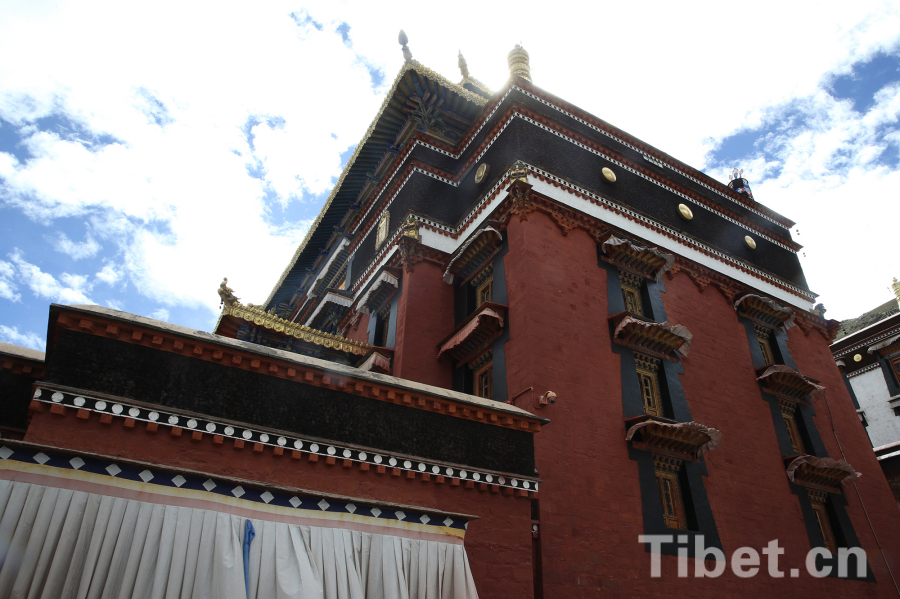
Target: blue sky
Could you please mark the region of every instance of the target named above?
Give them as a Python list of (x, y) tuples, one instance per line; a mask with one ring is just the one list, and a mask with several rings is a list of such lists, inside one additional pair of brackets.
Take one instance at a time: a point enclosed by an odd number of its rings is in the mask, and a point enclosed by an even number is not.
[(507, 77), (505, 54), (519, 41), (531, 52), (534, 83), (725, 182), (732, 167), (743, 167), (757, 200), (796, 221), (806, 276), (833, 318), (849, 318), (890, 299), (889, 282), (900, 273), (892, 260), (900, 182), (900, 11), (895, 3), (857, 2), (851, 12), (833, 6), (774, 3), (741, 4), (737, 19), (720, 3), (596, 6), (526, 3), (512, 16), (503, 5), (461, 4), (458, 11), (401, 10), (387, 3), (273, 2), (248, 10), (217, 4), (160, 2), (152, 12), (127, 3), (7, 2), (0, 6), (0, 340), (43, 349), (49, 303), (96, 303), (209, 331), (218, 315), (216, 288), (224, 275), (243, 300), (262, 303), (300, 243), (402, 64), (396, 30), (405, 28), (415, 58), (452, 79), (457, 79), (456, 53), (462, 49), (473, 75), (498, 89)]

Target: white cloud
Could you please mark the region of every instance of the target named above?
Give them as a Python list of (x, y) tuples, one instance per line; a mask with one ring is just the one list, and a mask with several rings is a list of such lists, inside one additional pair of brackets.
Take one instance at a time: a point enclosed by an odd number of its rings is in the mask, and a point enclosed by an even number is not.
[[(23, 128), (32, 158), (23, 164), (10, 154), (0, 153), (0, 201), (42, 223), (69, 216), (89, 220), (93, 236), (80, 243), (59, 241), (70, 255), (102, 256), (107, 264), (90, 280), (111, 286), (126, 279), (147, 297), (162, 304), (204, 308), (212, 319), (218, 310), (217, 286), (225, 275), (246, 301), (263, 302), (310, 225), (319, 206), (306, 206), (301, 198), (327, 193), (340, 170), (340, 156), (361, 139), (403, 60), (396, 39), (398, 24), (406, 30), (415, 59), (457, 81), (456, 50), (463, 49), (473, 75), (497, 89), (507, 78), (506, 53), (520, 40), (530, 52), (534, 83), (700, 169), (706, 167), (708, 152), (729, 134), (761, 124), (789, 102), (804, 101), (823, 114), (822, 128), (786, 137), (779, 164), (760, 162), (757, 168), (779, 178), (753, 185), (758, 200), (799, 222), (810, 247), (806, 270), (813, 289), (829, 293), (822, 279), (832, 255), (814, 248), (807, 231), (829, 229), (835, 216), (817, 209), (828, 193), (852, 199), (861, 213), (883, 211), (894, 174), (869, 166), (880, 142), (855, 131), (888, 121), (894, 100), (879, 101), (886, 113), (870, 113), (844, 127), (850, 107), (829, 104), (820, 93), (823, 81), (899, 41), (900, 7), (895, 3), (859, 0), (849, 12), (836, 5), (814, 10), (800, 3), (758, 2), (732, 27), (710, 25), (709, 14), (733, 23), (723, 5), (709, 0), (686, 7), (668, 2), (605, 5), (520, 3), (513, 15), (505, 4), (471, 3), (440, 15), (440, 30), (453, 32), (452, 39), (435, 35), (434, 11), (404, 11), (401, 24), (383, 3), (305, 2), (305, 13), (318, 24), (299, 26), (289, 14), (302, 12), (293, 2), (261, 2), (249, 11), (223, 10), (215, 3), (157, 3), (151, 12), (126, 3), (6, 4), (0, 17), (0, 117)], [(89, 298), (91, 283), (40, 272), (18, 266), (30, 289)], [(860, 150), (845, 169), (842, 191), (825, 192), (807, 177), (783, 178), (790, 168), (831, 183), (828, 166), (835, 149), (851, 142)], [(49, 115), (73, 122), (68, 132), (40, 131), (25, 126)], [(17, 287), (0, 270), (0, 297), (17, 298)], [(334, 32), (342, 21), (350, 25), (351, 48)], [(373, 90), (368, 68), (382, 69), (384, 84)], [(288, 222), (274, 221), (275, 207), (295, 216)], [(860, 313), (870, 302), (862, 297), (853, 304)], [(623, 24), (604, 28), (598, 38), (597, 23)], [(609, 50), (628, 47), (626, 55)]]
[(168, 321), (169, 317), (169, 311), (165, 308), (159, 308), (150, 314), (150, 318), (163, 321)]
[(84, 242), (75, 242), (69, 239), (65, 233), (60, 232), (55, 236), (49, 238), (50, 242), (57, 251), (68, 255), (75, 260), (91, 257), (95, 256), (103, 247), (89, 234)]
[(31, 332), (20, 333), (17, 327), (11, 327), (0, 324), (0, 340), (17, 345), (26, 347), (40, 351), (44, 351), (47, 346), (43, 337)]
[(85, 276), (63, 273), (58, 280), (50, 274), (44, 272), (37, 266), (26, 261), (18, 249), (8, 256), (16, 266), (18, 278), (23, 284), (30, 288), (35, 295), (40, 298), (64, 304), (90, 304), (94, 303), (86, 294), (91, 288)]
[(103, 268), (94, 275), (96, 280), (101, 282), (107, 285), (112, 286), (123, 277), (123, 273), (118, 266), (112, 263), (108, 263), (103, 266)]
[[(883, 163), (883, 153), (899, 146), (896, 134), (883, 136), (886, 127), (895, 126), (900, 118), (900, 85), (892, 84), (878, 91), (873, 105), (865, 113), (855, 112), (850, 101), (838, 101), (820, 89), (811, 96), (773, 110), (765, 119), (765, 124), (794, 123), (760, 141), (757, 152), (744, 165), (744, 177), (749, 179), (756, 199), (799, 221), (797, 241), (806, 247), (801, 253), (805, 274), (812, 290), (818, 293), (831, 318), (844, 319), (853, 317), (891, 299), (889, 284), (893, 275), (889, 254), (871, 248), (886, 247), (896, 234), (896, 191), (900, 186), (900, 171)], [(715, 176), (726, 180), (729, 165), (710, 171)], [(830, 225), (817, 227), (818, 218)], [(790, 111), (792, 121), (784, 117)]]
[(0, 260), (0, 298), (6, 299), (17, 303), (21, 299), (21, 295), (17, 291), (17, 287), (13, 280), (15, 272), (11, 263)]
[(112, 299), (107, 299), (106, 302), (107, 306), (115, 310), (124, 311), (124, 306), (122, 302)]

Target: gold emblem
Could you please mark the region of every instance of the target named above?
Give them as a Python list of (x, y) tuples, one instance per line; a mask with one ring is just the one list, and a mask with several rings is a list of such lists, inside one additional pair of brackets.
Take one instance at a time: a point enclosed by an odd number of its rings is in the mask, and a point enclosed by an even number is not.
[(607, 167), (603, 167), (601, 171), (603, 175), (609, 182), (614, 183), (617, 179), (615, 174), (612, 170)]
[(388, 211), (385, 211), (378, 223), (376, 233), (376, 240), (375, 244), (377, 248), (381, 246), (387, 238), (389, 230), (390, 215)]
[(693, 217), (693, 213), (687, 205), (683, 204), (679, 204), (678, 209), (680, 216), (686, 220), (691, 220)]
[(510, 182), (522, 181), (527, 182), (527, 177), (528, 171), (524, 164), (517, 162), (510, 171)]
[(745, 236), (744, 240), (747, 246), (751, 249), (756, 249), (757, 245), (755, 241), (752, 237), (748, 235), (749, 236)]
[(854, 362), (858, 362), (862, 361), (862, 357), (861, 354), (855, 354), (853, 358)]
[(482, 163), (476, 171), (475, 176), (475, 183), (479, 184), (483, 182), (489, 172), (490, 168), (487, 163)]

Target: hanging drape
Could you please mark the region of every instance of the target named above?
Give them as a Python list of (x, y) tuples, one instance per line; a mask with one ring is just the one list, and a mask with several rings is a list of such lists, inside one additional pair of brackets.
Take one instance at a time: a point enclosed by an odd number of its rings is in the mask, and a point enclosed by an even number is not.
[[(243, 553), (244, 517), (206, 509), (168, 505), (16, 481), (0, 480), (0, 598), (42, 598), (117, 599), (121, 598), (240, 599), (246, 597)], [(263, 599), (323, 599), (402, 598), (406, 599), (473, 598), (477, 596), (463, 545), (336, 528), (305, 526), (253, 518), (255, 533), (249, 551), (249, 597)]]

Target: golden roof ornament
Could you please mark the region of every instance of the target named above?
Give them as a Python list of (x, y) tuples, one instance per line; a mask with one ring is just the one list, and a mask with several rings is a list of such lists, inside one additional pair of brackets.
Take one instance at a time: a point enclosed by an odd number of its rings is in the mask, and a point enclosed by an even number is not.
[(530, 60), (528, 52), (518, 43), (513, 50), (510, 51), (507, 58), (509, 71), (511, 76), (517, 76), (532, 82), (530, 70)]
[(522, 181), (527, 182), (527, 176), (528, 172), (526, 166), (522, 163), (517, 161), (513, 166), (510, 171), (510, 182)]
[(460, 50), (458, 56), (458, 66), (461, 72), (464, 82), (469, 78), (469, 72), (466, 61)]
[(239, 299), (233, 293), (233, 289), (227, 286), (227, 278), (224, 278), (217, 291), (221, 300), (220, 305), (223, 304), (230, 307), (239, 302)]
[(404, 60), (408, 63), (412, 61), (412, 55), (407, 45), (408, 43), (408, 38), (404, 31), (401, 28), (398, 38), (398, 42), (401, 43)]
[(421, 242), (421, 236), (419, 232), (419, 222), (412, 213), (409, 213), (401, 226), (402, 232), (402, 236), (411, 238)]

